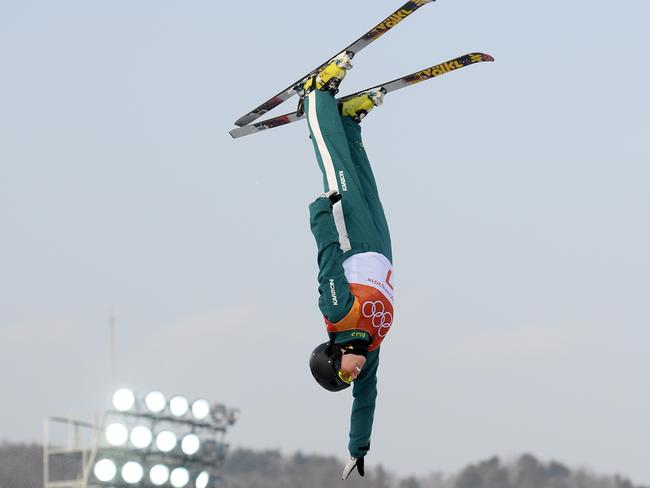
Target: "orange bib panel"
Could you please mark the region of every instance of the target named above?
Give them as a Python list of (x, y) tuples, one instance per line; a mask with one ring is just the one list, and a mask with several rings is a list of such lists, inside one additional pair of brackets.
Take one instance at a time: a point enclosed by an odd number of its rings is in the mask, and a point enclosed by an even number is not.
[(325, 319), (328, 333), (335, 333), (355, 329), (365, 330), (373, 338), (368, 351), (376, 350), (392, 326), (394, 315), (393, 303), (392, 266), (389, 260), (381, 254), (373, 252), (354, 254), (343, 263), (345, 274), (349, 284), (351, 293), (355, 296), (355, 302), (353, 307), (344, 319), (336, 323), (332, 323)]

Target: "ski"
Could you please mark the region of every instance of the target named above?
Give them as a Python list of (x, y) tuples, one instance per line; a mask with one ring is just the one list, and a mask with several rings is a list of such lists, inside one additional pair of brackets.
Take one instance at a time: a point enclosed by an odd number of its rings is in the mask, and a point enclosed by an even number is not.
[[(488, 54), (480, 53), (470, 53), (430, 67), (391, 81), (384, 84), (377, 85), (355, 93), (336, 99), (339, 104), (363, 94), (373, 89), (383, 88), (389, 93), (456, 70), (467, 66), (481, 62), (489, 62), (494, 61), (494, 58)], [(230, 133), (233, 138), (238, 138), (280, 126), (289, 124), (301, 119), (305, 118), (304, 113), (301, 117), (294, 112), (249, 125), (231, 130)]]
[(247, 125), (254, 121), (293, 96), (296, 92), (296, 88), (301, 87), (308, 78), (320, 72), (338, 54), (345, 51), (349, 51), (355, 54), (383, 35), (417, 10), (424, 5), (436, 0), (409, 0), (403, 5), (389, 16), (347, 47), (339, 51), (323, 63), (287, 88), (245, 115), (239, 118), (234, 124), (241, 127)]

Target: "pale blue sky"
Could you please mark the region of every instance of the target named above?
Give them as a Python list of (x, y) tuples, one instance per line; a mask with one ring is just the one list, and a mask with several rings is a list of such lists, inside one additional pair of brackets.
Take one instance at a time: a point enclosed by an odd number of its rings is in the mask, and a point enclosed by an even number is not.
[[(120, 383), (145, 391), (152, 388), (203, 396), (242, 407), (243, 417), (230, 436), (233, 445), (345, 455), (349, 397), (321, 392), (306, 369), (307, 352), (325, 337), (316, 301), (314, 244), (307, 225), (307, 203), (320, 193), (320, 179), (303, 122), (233, 142), (228, 134), (232, 121), (344, 46), (399, 5), (399, 0), (273, 2), (143, 1), (0, 1), (0, 361), (3, 404), (0, 438), (40, 441), (43, 416), (101, 410), (111, 397), (107, 317), (112, 308), (118, 317)], [(497, 62), (470, 67), (386, 97), (385, 105), (364, 122), (366, 145), (374, 166), (393, 234), (398, 319), (383, 348), (379, 402), (369, 466), (380, 462), (402, 474), (454, 469), (495, 454), (506, 457), (525, 452), (606, 473), (620, 472), (648, 485), (650, 296), (649, 94), (647, 2), (438, 0), (358, 55), (341, 91), (353, 91), (471, 51), (490, 52)]]

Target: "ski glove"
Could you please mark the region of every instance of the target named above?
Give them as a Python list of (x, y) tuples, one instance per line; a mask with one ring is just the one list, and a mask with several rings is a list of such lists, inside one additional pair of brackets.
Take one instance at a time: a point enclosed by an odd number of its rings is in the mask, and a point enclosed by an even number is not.
[(327, 192), (322, 196), (329, 198), (327, 199), (329, 199), (332, 206), (338, 202), (342, 199), (342, 195), (336, 190), (331, 190)]
[(363, 477), (365, 473), (364, 468), (364, 457), (356, 458), (352, 457), (347, 463), (343, 471), (342, 476), (342, 480), (346, 480), (355, 468), (356, 467), (359, 473), (359, 475)]

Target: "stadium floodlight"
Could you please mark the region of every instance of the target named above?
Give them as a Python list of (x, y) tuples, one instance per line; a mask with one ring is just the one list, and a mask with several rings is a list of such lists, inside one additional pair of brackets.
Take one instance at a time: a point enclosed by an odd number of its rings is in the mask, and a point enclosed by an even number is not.
[(210, 413), (210, 407), (209, 402), (203, 399), (199, 399), (192, 403), (192, 414), (196, 420), (201, 420), (207, 418)]
[(140, 425), (133, 428), (130, 434), (130, 440), (134, 447), (141, 449), (147, 448), (151, 444), (153, 436), (151, 431), (149, 428)]
[(177, 438), (175, 434), (170, 431), (166, 430), (159, 433), (156, 438), (156, 445), (159, 450), (166, 453), (172, 451), (176, 446), (177, 442)]
[(122, 479), (127, 483), (131, 484), (135, 484), (139, 483), (142, 479), (144, 474), (142, 465), (134, 461), (130, 461), (125, 464), (122, 468), (121, 473)]
[(220, 424), (225, 420), (226, 416), (226, 408), (224, 405), (220, 404), (215, 404), (217, 405), (214, 405), (211, 411), (212, 416), (215, 421)]
[(240, 411), (237, 409), (229, 409), (227, 412), (227, 421), (229, 425), (233, 425), (236, 423), (240, 416)]
[(209, 473), (206, 471), (202, 471), (197, 477), (195, 481), (195, 487), (198, 488), (207, 488), (208, 484), (210, 480)]
[(113, 396), (113, 404), (116, 410), (123, 412), (130, 410), (133, 406), (135, 402), (135, 398), (134, 394), (131, 390), (127, 389), (120, 389), (115, 392)]
[(106, 429), (105, 434), (106, 439), (111, 446), (123, 446), (126, 442), (128, 438), (128, 432), (127, 428), (122, 424), (118, 423), (114, 423), (109, 425)]
[(151, 391), (145, 398), (145, 403), (148, 409), (153, 413), (158, 413), (162, 412), (165, 408), (166, 404), (166, 400), (164, 395), (159, 391)]
[(200, 447), (200, 441), (198, 436), (194, 434), (188, 434), (182, 439), (181, 444), (181, 448), (184, 454), (191, 456), (197, 453)]
[(189, 405), (188, 401), (185, 397), (181, 396), (174, 396), (170, 401), (170, 410), (172, 414), (177, 417), (185, 416), (189, 409)]
[(163, 464), (159, 464), (154, 466), (150, 469), (149, 478), (152, 484), (156, 486), (161, 486), (167, 483), (169, 479), (169, 468)]
[(102, 482), (109, 482), (113, 480), (116, 474), (117, 470), (115, 463), (111, 460), (105, 458), (98, 461), (95, 465), (93, 471), (97, 479)]
[(175, 488), (184, 488), (189, 482), (190, 477), (189, 472), (185, 467), (179, 467), (174, 469), (171, 473), (170, 477), (170, 481), (171, 485)]

